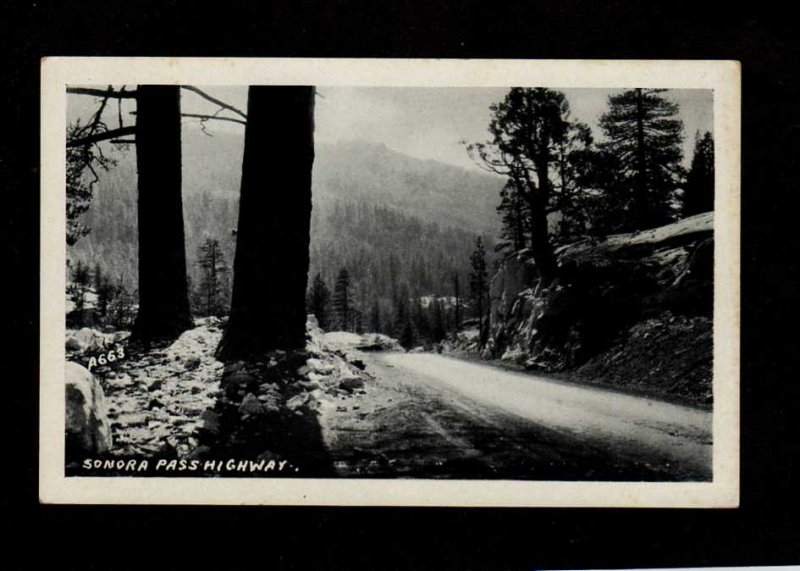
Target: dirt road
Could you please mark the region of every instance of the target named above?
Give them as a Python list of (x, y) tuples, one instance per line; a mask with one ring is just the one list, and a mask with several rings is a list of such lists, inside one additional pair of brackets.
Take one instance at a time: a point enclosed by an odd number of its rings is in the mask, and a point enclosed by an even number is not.
[(708, 480), (711, 476), (711, 413), (659, 401), (561, 382), (433, 354), (361, 353), (356, 356), (364, 361), (374, 378), (364, 393), (327, 403), (320, 412), (323, 435), (333, 457), (337, 474), (350, 477), (479, 478), (548, 480)]

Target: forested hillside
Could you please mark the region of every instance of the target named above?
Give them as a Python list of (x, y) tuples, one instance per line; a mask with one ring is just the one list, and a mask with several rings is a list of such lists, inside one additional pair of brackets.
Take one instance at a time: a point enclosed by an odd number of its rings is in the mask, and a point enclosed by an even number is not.
[[(353, 303), (362, 320), (379, 305), (387, 327), (399, 291), (414, 297), (429, 295), (452, 295), (452, 274), (459, 273), (465, 280), (476, 235), (482, 235), (490, 243), (498, 228), (495, 206), (502, 179), (439, 163), (407, 157), (380, 146), (357, 142), (318, 147), (314, 170), (311, 245), (311, 277), (319, 272), (332, 292), (338, 273), (345, 267), (350, 273)], [(242, 147), (240, 137), (225, 133), (206, 136), (184, 129), (183, 192), (187, 258), (194, 312), (203, 314), (206, 308), (204, 289), (207, 268), (202, 250), (209, 240), (218, 242), (222, 313), (226, 307), (235, 248)], [(91, 231), (67, 251), (72, 263), (82, 262), (94, 268), (99, 265), (108, 278), (132, 292), (137, 288), (136, 169), (135, 149), (110, 154), (118, 162), (106, 172), (101, 170), (91, 207), (82, 218)]]

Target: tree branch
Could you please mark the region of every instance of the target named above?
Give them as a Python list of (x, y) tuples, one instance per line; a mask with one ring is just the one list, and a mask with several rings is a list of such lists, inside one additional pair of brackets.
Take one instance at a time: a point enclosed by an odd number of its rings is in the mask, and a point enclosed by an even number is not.
[(128, 92), (126, 91), (113, 91), (89, 88), (69, 87), (67, 89), (67, 94), (86, 95), (100, 97), (105, 97), (133, 99), (137, 96), (135, 91)]
[(239, 115), (246, 120), (247, 116), (244, 112), (228, 104), (209, 95), (203, 91), (193, 86), (187, 85), (182, 85), (181, 88), (185, 90), (190, 91), (223, 108), (233, 112)]
[(185, 117), (201, 119), (201, 123), (208, 120), (215, 120), (232, 122), (244, 125), (247, 125), (246, 121), (234, 118), (221, 117), (212, 115), (197, 114), (191, 113), (182, 113), (181, 116)]
[(135, 134), (136, 128), (132, 126), (111, 130), (72, 140), (67, 142), (67, 148), (91, 145), (103, 141), (129, 135)]

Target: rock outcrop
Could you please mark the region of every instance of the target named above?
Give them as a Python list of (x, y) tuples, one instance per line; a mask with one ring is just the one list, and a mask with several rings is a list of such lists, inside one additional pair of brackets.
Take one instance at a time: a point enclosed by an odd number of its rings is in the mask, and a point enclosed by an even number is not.
[[(538, 284), (532, 259), (524, 250), (505, 259), (491, 283), (491, 306), (489, 339), (481, 354), (486, 358), (497, 358), (525, 368), (553, 371), (573, 370), (594, 359), (594, 372), (620, 373), (602, 358), (603, 353), (613, 348), (616, 354), (635, 349), (638, 355), (618, 356), (619, 362), (649, 361), (648, 351), (664, 351), (656, 342), (642, 343), (640, 323), (649, 323), (648, 327), (661, 331), (660, 323), (667, 323), (663, 339), (687, 339), (700, 345), (702, 355), (710, 355), (710, 330), (713, 288), (713, 213), (705, 213), (651, 230), (610, 236), (603, 240), (585, 240), (557, 249), (558, 278), (546, 288)], [(685, 317), (680, 334), (668, 331), (676, 316)], [(710, 385), (710, 365), (701, 368)], [(708, 398), (703, 388), (697, 395), (700, 400)]]
[(85, 367), (73, 362), (67, 362), (65, 366), (65, 377), (66, 413), (65, 420), (66, 442), (66, 455), (68, 459), (77, 459), (81, 456), (102, 455), (112, 448), (112, 438), (104, 392), (99, 382)]

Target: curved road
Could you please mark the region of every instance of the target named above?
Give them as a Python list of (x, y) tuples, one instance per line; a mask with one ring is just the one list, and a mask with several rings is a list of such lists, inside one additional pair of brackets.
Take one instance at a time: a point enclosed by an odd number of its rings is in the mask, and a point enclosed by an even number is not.
[(343, 476), (378, 477), (422, 477), (568, 480), (604, 480), (649, 481), (707, 480), (711, 478), (711, 412), (502, 369), (434, 354), (356, 353), (374, 377), (364, 392), (323, 406), (320, 422), (338, 473)]

